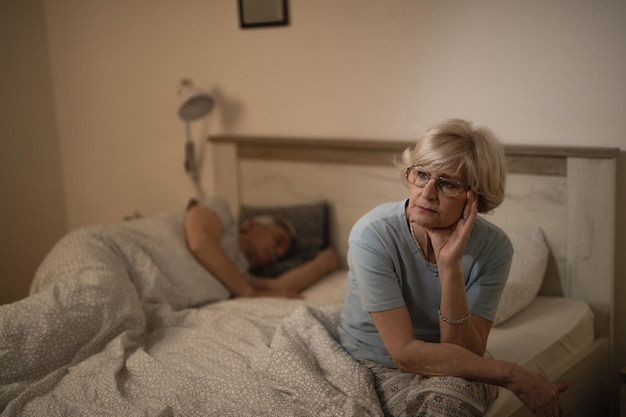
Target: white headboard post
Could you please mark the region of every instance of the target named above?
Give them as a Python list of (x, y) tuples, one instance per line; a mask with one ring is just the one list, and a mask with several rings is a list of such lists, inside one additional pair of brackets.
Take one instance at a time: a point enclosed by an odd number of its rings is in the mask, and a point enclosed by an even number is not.
[(567, 266), (565, 280), (565, 290), (568, 297), (584, 299), (592, 306), (596, 314), (596, 331), (604, 336), (610, 334), (613, 301), (615, 256), (614, 247), (615, 234), (616, 172), (616, 159), (594, 159), (573, 157), (568, 159), (567, 172), (568, 193), (567, 198)]
[(234, 216), (238, 216), (238, 212), (240, 207), (240, 190), (238, 150), (234, 143), (222, 142), (218, 142), (214, 144), (213, 155), (213, 161), (215, 184), (215, 191), (216, 195), (223, 196), (229, 204)]

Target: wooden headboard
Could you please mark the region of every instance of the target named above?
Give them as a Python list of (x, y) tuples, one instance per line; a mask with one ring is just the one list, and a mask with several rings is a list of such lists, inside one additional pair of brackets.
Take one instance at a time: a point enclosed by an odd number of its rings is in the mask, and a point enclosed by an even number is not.
[[(509, 233), (540, 226), (551, 249), (551, 258), (541, 292), (547, 295), (558, 295), (585, 300), (592, 306), (596, 316), (596, 331), (599, 336), (611, 336), (613, 300), (616, 179), (616, 161), (620, 150), (616, 148), (596, 148), (505, 145), (508, 172), (506, 197), (503, 204), (486, 217)], [(393, 163), (394, 157), (415, 142), (402, 141), (326, 139), (234, 136), (225, 135), (209, 138), (213, 145), (215, 193), (226, 198), (236, 214), (241, 204), (258, 205), (273, 205), (307, 203), (325, 200), (331, 205), (332, 242), (345, 260), (347, 237), (354, 222), (377, 204), (404, 199), (408, 194)]]

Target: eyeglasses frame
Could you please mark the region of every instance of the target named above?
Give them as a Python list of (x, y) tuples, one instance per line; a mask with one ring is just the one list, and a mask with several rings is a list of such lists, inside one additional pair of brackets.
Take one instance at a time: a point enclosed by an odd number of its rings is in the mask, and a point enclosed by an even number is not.
[[(455, 198), (459, 196), (462, 192), (467, 190), (472, 187), (462, 185), (448, 178), (441, 177), (435, 177), (430, 173), (422, 170), (420, 166), (413, 165), (406, 168), (405, 177), (408, 183), (416, 186), (420, 188), (425, 188), (432, 178), (435, 180), (435, 188), (439, 194), (440, 193), (446, 197), (451, 198)], [(416, 184), (410, 181), (408, 177), (411, 169), (422, 172), (428, 175), (428, 179), (425, 184), (421, 185)], [(442, 182), (446, 182), (455, 184), (459, 188), (455, 195), (447, 195), (443, 190)]]

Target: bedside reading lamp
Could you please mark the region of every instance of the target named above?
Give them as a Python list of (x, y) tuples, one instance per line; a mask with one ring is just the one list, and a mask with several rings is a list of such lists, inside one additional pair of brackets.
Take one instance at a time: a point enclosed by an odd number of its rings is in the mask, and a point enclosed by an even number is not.
[(184, 165), (187, 172), (196, 183), (199, 178), (198, 166), (195, 155), (195, 146), (191, 136), (190, 122), (197, 120), (207, 115), (212, 109), (214, 105), (214, 100), (206, 91), (196, 88), (190, 79), (182, 79), (178, 90), (179, 102), (178, 114), (181, 119), (185, 121), (186, 132), (185, 155), (185, 160)]

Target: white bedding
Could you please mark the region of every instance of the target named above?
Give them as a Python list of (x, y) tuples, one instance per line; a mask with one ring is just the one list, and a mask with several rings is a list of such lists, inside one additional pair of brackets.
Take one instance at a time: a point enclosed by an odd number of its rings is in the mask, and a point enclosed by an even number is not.
[[(182, 233), (180, 213), (116, 225), (90, 227), (72, 233), (59, 242), (41, 266), (34, 281), (31, 295), (22, 301), (0, 307), (0, 416), (148, 415), (259, 416), (377, 416), (381, 413), (368, 371), (351, 358), (336, 342), (336, 329), (346, 286), (345, 271), (333, 274), (305, 293), (305, 300), (265, 299), (219, 300), (220, 287), (211, 288), (203, 271), (186, 250)], [(560, 359), (590, 336), (588, 323), (583, 337), (572, 330), (557, 334), (574, 321), (574, 309), (585, 307), (571, 300), (538, 298), (527, 310), (493, 331), (488, 347), (494, 356), (505, 359), (514, 355), (525, 364), (548, 371), (557, 365), (549, 361), (553, 356)], [(527, 316), (540, 316), (541, 330), (523, 320)], [(513, 333), (524, 336), (525, 347), (510, 339)], [(584, 323), (589, 321), (588, 314), (578, 314)], [(523, 356), (527, 348), (536, 354)], [(548, 309), (563, 315), (547, 314)], [(522, 330), (539, 336), (523, 335)], [(567, 336), (559, 343), (558, 336)]]
[(379, 416), (381, 412), (369, 373), (343, 350), (336, 341), (340, 304), (324, 308), (307, 307), (303, 300), (269, 299), (239, 299), (221, 300), (220, 289), (189, 254), (184, 243), (181, 212), (127, 223), (89, 227), (70, 233), (55, 246), (37, 271), (29, 298), (0, 307), (0, 412), (2, 416), (192, 416)]

